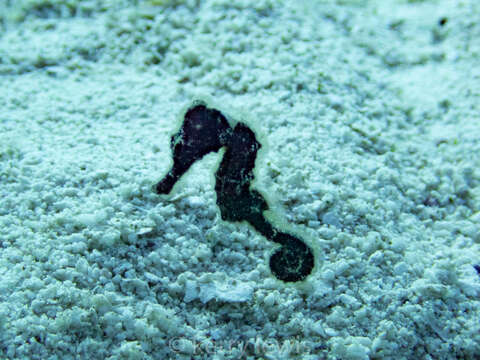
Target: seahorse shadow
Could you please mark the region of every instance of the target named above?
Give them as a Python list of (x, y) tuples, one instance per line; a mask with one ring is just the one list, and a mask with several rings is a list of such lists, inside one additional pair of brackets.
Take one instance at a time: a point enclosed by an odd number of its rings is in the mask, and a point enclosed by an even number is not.
[(197, 101), (186, 111), (181, 128), (171, 137), (171, 146), (173, 153), (173, 166), (164, 177), (155, 187), (158, 194), (168, 194), (179, 179), (198, 160), (209, 153), (218, 151), (223, 147), (227, 148), (215, 176), (215, 190), (222, 220), (239, 222), (246, 221), (256, 230), (269, 240), (282, 246), (275, 250), (270, 259), (270, 268), (275, 277), (286, 282), (300, 281), (306, 278), (311, 272), (314, 266), (314, 256), (312, 250), (300, 239), (290, 234), (278, 230), (264, 217), (263, 213), (270, 208), (267, 202), (259, 192), (251, 188), (251, 183), (254, 178), (253, 172), (258, 151), (262, 146), (257, 140), (253, 131), (243, 123), (239, 122), (233, 126), (220, 111), (210, 108), (203, 102)]

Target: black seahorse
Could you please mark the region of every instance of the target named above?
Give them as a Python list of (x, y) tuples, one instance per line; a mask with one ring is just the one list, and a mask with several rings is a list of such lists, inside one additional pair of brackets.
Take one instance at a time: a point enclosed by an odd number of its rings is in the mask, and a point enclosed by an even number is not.
[(218, 205), (222, 219), (226, 221), (246, 221), (265, 237), (282, 246), (275, 250), (270, 259), (270, 269), (277, 278), (286, 282), (292, 282), (304, 280), (311, 272), (314, 266), (314, 256), (311, 248), (294, 235), (280, 231), (272, 226), (264, 216), (263, 212), (269, 209), (268, 203), (259, 192), (251, 188), (251, 182), (254, 178), (253, 171), (258, 150), (262, 147), (256, 139), (254, 132), (242, 122), (232, 125), (220, 111), (210, 108), (204, 102), (196, 101), (186, 112), (180, 129), (171, 137), (171, 146), (173, 153), (173, 166), (160, 182), (156, 183), (156, 193), (161, 194), (168, 194), (179, 179), (195, 162), (210, 152), (216, 152), (225, 146), (226, 150), (215, 176), (216, 182), (215, 187)]

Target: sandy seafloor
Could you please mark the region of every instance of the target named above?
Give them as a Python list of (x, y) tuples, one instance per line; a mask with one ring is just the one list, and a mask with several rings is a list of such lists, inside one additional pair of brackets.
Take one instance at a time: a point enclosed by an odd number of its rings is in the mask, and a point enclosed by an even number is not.
[[(480, 356), (480, 277), (474, 266), (480, 264), (480, 2), (473, 0), (340, 0), (336, 1), (210, 0), (101, 1), (49, 0), (0, 1), (0, 359), (476, 359)], [(274, 246), (246, 224), (221, 222), (211, 175), (222, 154), (211, 154), (196, 164), (169, 196), (157, 196), (151, 188), (171, 166), (170, 135), (177, 130), (182, 110), (197, 97), (211, 98), (218, 108), (247, 123), (263, 135), (262, 157), (257, 161), (257, 188), (274, 196), (286, 222), (304, 234), (317, 253), (315, 272), (302, 284), (285, 284), (272, 277), (267, 261)]]

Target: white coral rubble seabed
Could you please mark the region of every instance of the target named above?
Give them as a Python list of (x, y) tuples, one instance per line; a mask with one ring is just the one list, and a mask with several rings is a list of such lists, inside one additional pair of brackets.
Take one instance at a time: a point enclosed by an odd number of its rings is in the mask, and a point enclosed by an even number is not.
[[(480, 357), (480, 90), (480, 2), (473, 0), (308, 0), (291, 1), (269, 0), (87, 0), (9, 0), (0, 2), (0, 340), (0, 359), (472, 359)], [(170, 136), (177, 130), (181, 110), (199, 96), (209, 96), (219, 108), (258, 129), (262, 136), (262, 157), (257, 160), (256, 188), (275, 197), (285, 223), (306, 235), (317, 254), (314, 272), (302, 283), (283, 283), (271, 275), (267, 262), (275, 246), (246, 224), (222, 222), (216, 205), (212, 173), (222, 154), (212, 153), (193, 166), (170, 196), (158, 196), (151, 188), (171, 166)]]

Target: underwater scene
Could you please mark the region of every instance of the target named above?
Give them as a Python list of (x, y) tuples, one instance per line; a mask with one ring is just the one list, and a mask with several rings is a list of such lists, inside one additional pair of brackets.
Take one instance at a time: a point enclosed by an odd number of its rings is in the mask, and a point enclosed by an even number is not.
[(147, 360), (180, 359), (362, 360), (373, 359), (480, 359), (480, 28), (480, 1), (467, 0), (0, 0), (0, 299), (0, 359), (118, 359)]

